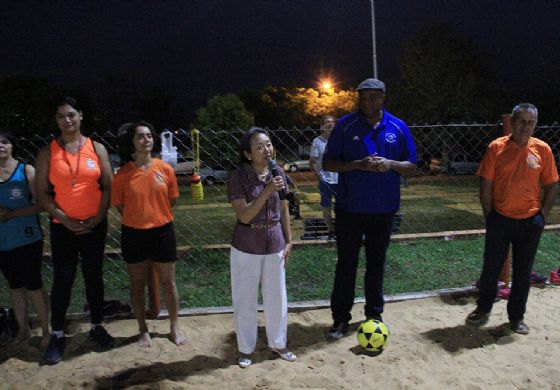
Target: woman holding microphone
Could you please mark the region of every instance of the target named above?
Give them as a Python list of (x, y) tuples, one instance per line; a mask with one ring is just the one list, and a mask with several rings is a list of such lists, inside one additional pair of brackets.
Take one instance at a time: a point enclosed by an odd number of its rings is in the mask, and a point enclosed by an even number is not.
[(240, 143), (240, 167), (231, 173), (228, 182), (228, 198), (237, 216), (238, 221), (235, 227), (230, 255), (231, 269), (232, 297), (236, 325), (238, 349), (240, 353), (239, 366), (244, 369), (252, 364), (252, 357), (256, 344), (258, 323), (257, 319), (258, 293), (259, 283), (262, 290), (266, 330), (269, 348), (283, 359), (291, 362), (296, 360), (296, 355), (286, 349), (287, 327), (287, 299), (285, 279), (285, 269), (291, 249), (291, 234), (288, 203), (279, 192), (287, 192), (286, 179), (283, 171), (276, 167), (274, 176), (271, 162), (273, 155), (273, 147), (267, 132), (259, 128), (253, 128), (245, 134)]

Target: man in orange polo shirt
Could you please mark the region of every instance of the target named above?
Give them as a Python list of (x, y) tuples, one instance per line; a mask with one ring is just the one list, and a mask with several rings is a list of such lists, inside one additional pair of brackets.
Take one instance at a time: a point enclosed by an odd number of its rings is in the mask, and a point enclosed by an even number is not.
[(486, 220), (486, 232), (484, 260), (480, 281), (479, 297), (476, 310), (469, 314), (466, 320), (469, 324), (480, 325), (488, 320), (496, 294), (496, 283), (505, 260), (509, 246), (513, 246), (512, 266), (513, 270), (511, 292), (507, 306), (508, 317), (512, 331), (521, 334), (529, 334), (529, 327), (523, 322), (530, 285), (529, 279), (541, 234), (544, 228), (545, 221), (555, 201), (559, 178), (553, 154), (548, 144), (532, 136), (536, 127), (538, 116), (538, 109), (528, 102), (516, 105), (512, 112), (512, 134), (497, 139), (490, 143), (477, 173), (480, 178), (480, 199)]

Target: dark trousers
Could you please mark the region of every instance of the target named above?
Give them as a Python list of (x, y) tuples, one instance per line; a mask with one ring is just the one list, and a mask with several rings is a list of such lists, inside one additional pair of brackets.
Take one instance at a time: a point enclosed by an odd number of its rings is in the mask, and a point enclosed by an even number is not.
[(530, 286), (530, 276), (540, 237), (544, 228), (544, 219), (541, 213), (526, 219), (512, 219), (493, 211), (486, 218), (486, 232), (483, 268), (480, 279), (480, 285), (479, 298), (477, 302), (479, 311), (490, 312), (496, 296), (496, 289), (497, 281), (504, 264), (510, 244), (512, 244), (512, 285), (507, 307), (509, 321), (523, 320)]
[(70, 303), (72, 287), (75, 279), (79, 255), (81, 259), (81, 265), (86, 291), (86, 296), (91, 316), (91, 323), (98, 324), (104, 320), (102, 312), (104, 296), (104, 286), (102, 274), (105, 240), (107, 229), (107, 221), (105, 220), (94, 228), (91, 233), (76, 235), (59, 223), (51, 223), (51, 236), (52, 258), (54, 273), (54, 278), (51, 293), (51, 325), (53, 330), (58, 331), (63, 330), (66, 312)]
[(364, 287), (366, 301), (365, 312), (366, 317), (382, 313), (384, 305), (383, 288), (383, 283), (386, 255), (392, 229), (392, 224), (394, 213), (376, 214), (375, 215), (350, 213), (335, 209), (336, 215), (335, 228), (337, 244), (338, 259), (336, 267), (333, 291), (331, 297), (331, 307), (333, 319), (336, 324), (343, 322), (349, 322), (351, 318), (351, 311), (355, 296), (355, 286), (360, 249), (365, 235), (366, 269)]

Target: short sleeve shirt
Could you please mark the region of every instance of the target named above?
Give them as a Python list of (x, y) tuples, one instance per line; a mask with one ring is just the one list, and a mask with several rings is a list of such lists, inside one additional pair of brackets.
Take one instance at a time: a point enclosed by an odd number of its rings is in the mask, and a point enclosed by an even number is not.
[(497, 139), (490, 143), (477, 172), (478, 176), (492, 181), (492, 197), (494, 209), (501, 214), (511, 218), (518, 219), (528, 218), (538, 213), (541, 207), (541, 185), (547, 185), (557, 182), (559, 178), (554, 156), (548, 144), (536, 138), (531, 137), (526, 147), (521, 147), (514, 143), (508, 135)]
[[(255, 228), (237, 223), (234, 229), (233, 239), (231, 245), (235, 248), (243, 252), (253, 254), (270, 254), (282, 251), (286, 246), (282, 228), (280, 223), (281, 217), (281, 201), (278, 193), (274, 193), (266, 201), (264, 206), (251, 222), (251, 224), (260, 225), (277, 223), (269, 229)], [(266, 185), (272, 178), (270, 172), (264, 181), (259, 180), (256, 174), (250, 164), (244, 163), (236, 170), (230, 173), (227, 186), (228, 201), (231, 202), (238, 199), (244, 199), (248, 203), (254, 201), (263, 191)], [(282, 176), (286, 185), (286, 192), (288, 192), (286, 177), (282, 169), (278, 168), (280, 176)]]
[[(374, 154), (392, 160), (416, 163), (417, 159), (415, 144), (408, 126), (401, 120), (383, 109), (383, 117), (375, 127), (371, 124), (358, 112), (344, 116), (338, 121), (330, 135), (323, 160), (354, 161)], [(354, 170), (339, 173), (336, 202), (336, 208), (348, 212), (370, 214), (378, 214), (398, 211), (400, 204), (400, 175), (393, 171), (381, 173)]]
[(316, 162), (319, 174), (320, 180), (329, 184), (337, 184), (338, 180), (338, 174), (335, 172), (325, 171), (322, 165), (323, 157), (328, 140), (320, 136), (314, 139), (312, 145), (311, 149), (310, 156), (317, 159)]
[(132, 161), (125, 164), (117, 173), (113, 181), (112, 196), (112, 205), (121, 206), (123, 210), (122, 221), (123, 225), (137, 229), (148, 229), (165, 225), (173, 220), (173, 215), (170, 200), (178, 198), (179, 194), (177, 180), (172, 167), (160, 159), (154, 158), (151, 166), (146, 169), (138, 167)]

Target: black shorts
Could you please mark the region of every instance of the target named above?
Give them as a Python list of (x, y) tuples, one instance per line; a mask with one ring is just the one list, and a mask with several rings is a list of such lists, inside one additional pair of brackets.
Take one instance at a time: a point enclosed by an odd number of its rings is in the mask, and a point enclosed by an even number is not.
[(121, 247), (123, 257), (126, 263), (131, 264), (139, 263), (148, 260), (155, 262), (164, 263), (173, 262), (177, 260), (176, 240), (174, 228), (172, 222), (160, 227), (145, 229), (136, 229), (123, 225), (121, 233)]
[(37, 241), (8, 251), (0, 251), (0, 268), (8, 282), (10, 289), (17, 289), (25, 287), (28, 291), (34, 291), (43, 287), (41, 272), (42, 266), (43, 239)]

